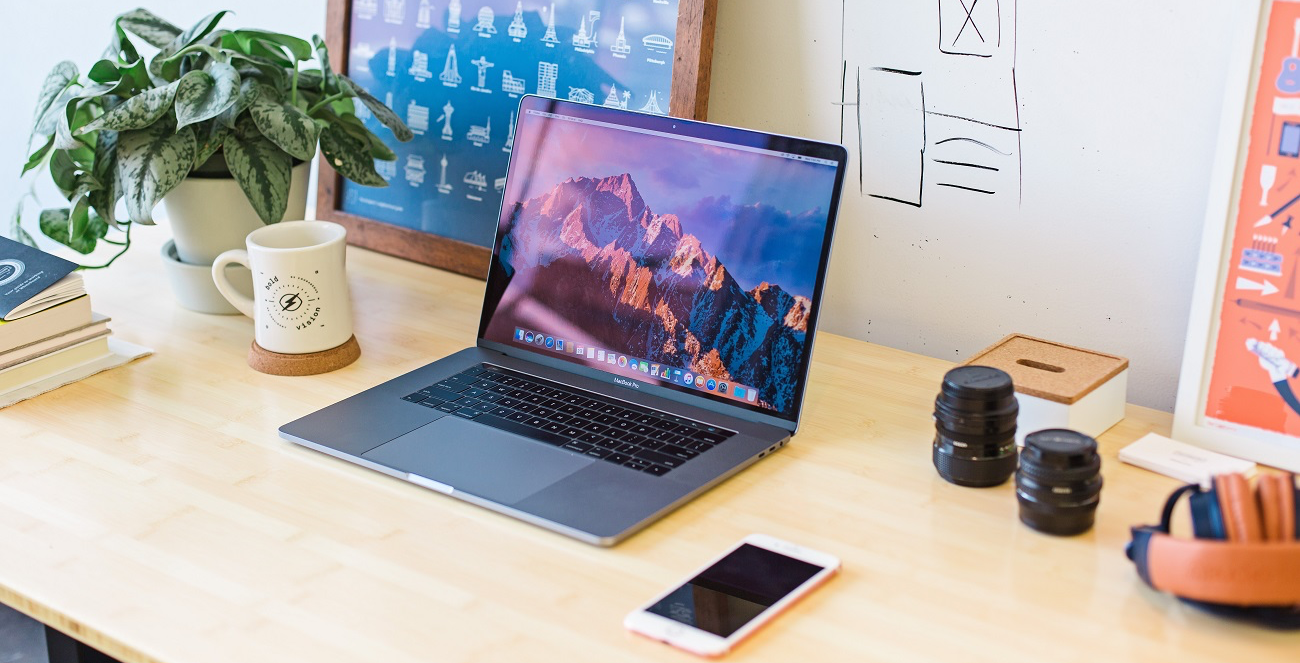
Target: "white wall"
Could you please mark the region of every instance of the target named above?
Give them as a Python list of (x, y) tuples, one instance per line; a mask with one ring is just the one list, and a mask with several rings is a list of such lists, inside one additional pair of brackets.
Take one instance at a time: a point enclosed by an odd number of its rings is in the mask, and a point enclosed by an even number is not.
[[(1233, 19), (1233, 4), (1204, 0), (1095, 1), (1019, 0), (1017, 84), (1023, 133), (1023, 200), (993, 202), (974, 194), (928, 189), (923, 209), (865, 197), (851, 181), (842, 206), (823, 323), (826, 330), (942, 358), (958, 360), (1015, 331), (1126, 356), (1131, 360), (1129, 400), (1153, 407), (1172, 409), (1224, 81), (1225, 23)], [(881, 66), (926, 69), (928, 98), (935, 59), (916, 53), (896, 37), (906, 34), (935, 53), (934, 2), (899, 3), (895, 0), (721, 0), (715, 47), (710, 120), (831, 140), (839, 140), (841, 57), (848, 61), (851, 100), (855, 68)], [(856, 143), (856, 127), (848, 127), (845, 143)]]
[[(1018, 77), (1023, 126), (1024, 200), (1006, 210), (961, 197), (931, 198), (921, 210), (864, 197), (854, 185), (846, 192), (828, 290), (823, 329), (934, 356), (959, 360), (1013, 330), (1128, 356), (1132, 363), (1129, 400), (1169, 410), (1172, 406), (1224, 76), (1221, 24), (1231, 16), (1232, 4), (1209, 0), (1081, 1), (1019, 0)], [(870, 68), (879, 55), (863, 21), (898, 22), (901, 29), (921, 30), (904, 19), (934, 2), (890, 3), (874, 0), (720, 0), (709, 118), (718, 122), (832, 140), (840, 140), (841, 63)], [(31, 105), (46, 71), (62, 58), (89, 65), (105, 45), (112, 16), (130, 5), (79, 0), (65, 3), (20, 2), (8, 7), (11, 29), (0, 47), (10, 101), (0, 107), (0, 166), (15, 174), (23, 160)], [(262, 27), (304, 36), (324, 31), (324, 0), (227, 0), (217, 3), (180, 0), (153, 6), (162, 16), (185, 27), (218, 6), (237, 11), (229, 25)], [(0, 180), (0, 211), (7, 216), (21, 192), (13, 177)]]

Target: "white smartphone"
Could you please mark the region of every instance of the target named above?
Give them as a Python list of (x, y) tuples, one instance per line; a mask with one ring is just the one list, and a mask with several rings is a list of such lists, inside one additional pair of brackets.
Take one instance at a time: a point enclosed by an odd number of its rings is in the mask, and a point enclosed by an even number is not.
[(687, 580), (626, 616), (624, 624), (629, 630), (701, 655), (718, 656), (726, 652), (839, 570), (841, 561), (834, 556), (760, 534), (747, 536), (730, 550), (707, 564)]

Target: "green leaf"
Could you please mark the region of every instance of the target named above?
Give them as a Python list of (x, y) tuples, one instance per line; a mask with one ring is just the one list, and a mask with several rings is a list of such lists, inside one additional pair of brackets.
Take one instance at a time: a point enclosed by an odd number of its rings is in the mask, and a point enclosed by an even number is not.
[(114, 61), (107, 59), (101, 59), (94, 64), (87, 73), (87, 77), (98, 83), (103, 83), (116, 82), (121, 79), (121, 74), (117, 65)]
[(170, 122), (158, 122), (143, 129), (123, 131), (118, 135), (118, 179), (123, 190), (129, 218), (134, 222), (149, 225), (153, 224), (152, 209), (161, 199), (185, 178), (194, 164), (197, 147), (192, 130), (186, 127), (174, 131)]
[(305, 90), (310, 91), (321, 91), (323, 83), (323, 76), (318, 70), (300, 70), (298, 77), (298, 88), (300, 93)]
[(197, 145), (197, 152), (194, 165), (196, 169), (201, 166), (221, 148), (229, 129), (221, 120), (217, 120), (194, 126)]
[(51, 178), (64, 197), (70, 199), (77, 184), (76, 174), (78, 170), (78, 166), (67, 150), (55, 149), (50, 159), (50, 169)]
[(116, 204), (122, 193), (117, 173), (117, 156), (118, 132), (105, 130), (98, 133), (95, 151), (93, 175), (102, 186), (90, 192), (90, 205), (108, 224), (116, 225)]
[(228, 133), (223, 144), (225, 157), (230, 171), (243, 190), (250, 203), (264, 223), (276, 223), (282, 220), (287, 206), (291, 178), (292, 158), (276, 145), (258, 133), (251, 120), (245, 119), (240, 122), (235, 131)]
[(138, 8), (129, 12), (117, 16), (117, 25), (138, 36), (148, 43), (156, 48), (163, 48), (175, 40), (181, 33), (180, 28), (142, 8)]
[(213, 118), (225, 111), (235, 102), (240, 86), (240, 78), (234, 67), (225, 62), (211, 62), (205, 71), (191, 71), (179, 80), (175, 98), (175, 111), (179, 128)]
[(71, 124), (78, 108), (78, 102), (75, 98), (66, 104), (64, 112), (59, 115), (55, 130), (55, 149), (72, 150), (82, 145), (73, 135)]
[(249, 112), (261, 134), (291, 156), (303, 160), (308, 160), (314, 157), (320, 129), (313, 119), (298, 108), (286, 102), (277, 102), (268, 100), (263, 96), (259, 96), (249, 108)]
[(379, 122), (390, 129), (398, 140), (402, 142), (410, 141), (414, 134), (398, 116), (395, 112), (360, 86), (344, 75), (339, 74), (338, 78), (355, 96), (361, 100)]
[(41, 134), (50, 133), (42, 130), (45, 118), (56, 101), (78, 77), (78, 70), (74, 63), (67, 60), (59, 63), (50, 71), (42, 85), (33, 116), (31, 137)]
[(373, 158), (384, 161), (396, 161), (397, 155), (373, 133), (367, 128), (361, 120), (350, 112), (337, 116), (337, 122), (351, 135), (366, 142), (369, 147), (370, 153)]
[(28, 246), (35, 248), (39, 248), (30, 234), (21, 225), (23, 206), (24, 201), (20, 199), (12, 213), (9, 234), (12, 239)]
[[(41, 232), (55, 241), (83, 254), (88, 254), (93, 251), (98, 239), (95, 235), (97, 228), (91, 230), (93, 225), (86, 210), (83, 206), (80, 210), (65, 208), (54, 208), (42, 210), (38, 222)], [(74, 238), (71, 234), (72, 220), (73, 216), (80, 216), (81, 235)]]
[(171, 107), (179, 84), (173, 83), (162, 87), (148, 90), (125, 101), (92, 122), (80, 128), (78, 134), (105, 129), (119, 131), (136, 130), (152, 125)]
[(322, 89), (329, 92), (337, 91), (339, 83), (331, 65), (327, 44), (317, 35), (312, 35), (312, 41), (320, 67), (320, 72), (324, 81)]
[(277, 33), (255, 30), (240, 29), (229, 33), (223, 41), (223, 45), (230, 39), (234, 39), (245, 53), (256, 54), (252, 49), (257, 42), (273, 44), (285, 48), (292, 57), (299, 61), (304, 61), (312, 58), (312, 47), (308, 42), (299, 38)]
[(345, 177), (359, 184), (368, 186), (385, 187), (388, 183), (375, 170), (373, 161), (366, 143), (350, 134), (338, 125), (330, 124), (321, 131), (320, 138), (321, 152), (329, 164)]
[(22, 175), (41, 165), (49, 154), (53, 146), (55, 136), (51, 135), (47, 139), (43, 145), (30, 155), (28, 160), (22, 170)]
[(182, 58), (173, 59), (174, 56), (197, 42), (212, 31), (228, 10), (222, 10), (206, 17), (162, 47), (158, 54), (150, 61), (148, 70), (151, 76), (166, 81), (174, 81), (180, 74), (180, 62)]

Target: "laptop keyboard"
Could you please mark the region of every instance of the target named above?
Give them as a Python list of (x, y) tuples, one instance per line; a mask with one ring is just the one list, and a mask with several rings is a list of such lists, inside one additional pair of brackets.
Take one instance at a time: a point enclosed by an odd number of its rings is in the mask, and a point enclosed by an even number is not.
[(446, 412), (555, 446), (656, 476), (662, 476), (733, 436), (734, 432), (543, 379), (487, 364), (481, 364), (402, 398), (406, 401)]

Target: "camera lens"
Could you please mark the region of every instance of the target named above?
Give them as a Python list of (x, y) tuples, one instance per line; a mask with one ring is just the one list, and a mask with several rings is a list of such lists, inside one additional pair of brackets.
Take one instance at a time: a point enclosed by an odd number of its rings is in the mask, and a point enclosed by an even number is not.
[(1085, 532), (1093, 526), (1103, 480), (1100, 474), (1100, 458), (1097, 452), (1097, 443), (1092, 437), (1067, 429), (1049, 429), (1030, 434), (1026, 437), (1016, 481), (1020, 518), (1025, 524), (1044, 533), (1067, 536)]
[(1018, 406), (1011, 377), (1005, 371), (985, 366), (962, 366), (951, 370), (945, 375), (941, 390), (935, 401), (936, 434), (933, 445), (933, 464), (942, 478), (957, 485), (976, 487), (994, 486), (1005, 482), (1015, 472), (1017, 462), (1015, 442), (1016, 421)]

